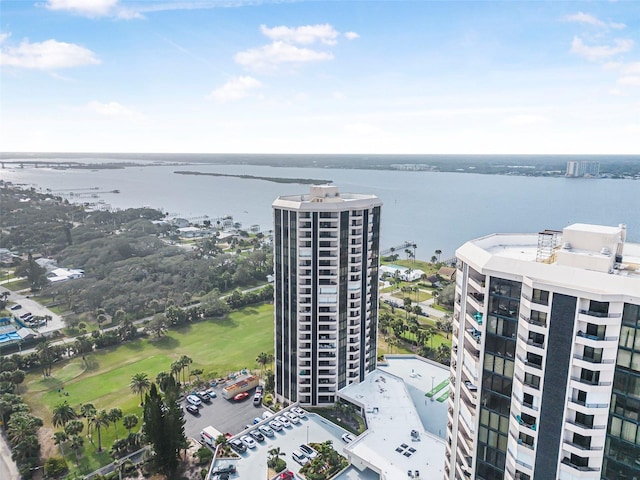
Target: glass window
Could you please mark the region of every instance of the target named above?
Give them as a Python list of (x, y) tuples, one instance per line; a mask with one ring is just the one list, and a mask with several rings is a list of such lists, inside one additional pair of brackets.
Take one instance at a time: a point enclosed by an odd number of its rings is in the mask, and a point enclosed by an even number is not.
[(544, 305), (548, 305), (549, 292), (544, 290), (537, 289), (533, 289), (532, 298), (532, 302)]

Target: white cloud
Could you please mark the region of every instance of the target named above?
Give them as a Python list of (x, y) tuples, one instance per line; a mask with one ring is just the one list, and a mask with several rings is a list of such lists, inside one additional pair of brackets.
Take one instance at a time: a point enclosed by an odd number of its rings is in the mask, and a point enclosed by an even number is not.
[(22, 68), (50, 70), (93, 64), (99, 64), (100, 61), (91, 50), (76, 44), (61, 42), (51, 39), (41, 42), (30, 43), (28, 39), (23, 40), (18, 46), (4, 46), (5, 41), (8, 35), (4, 34), (0, 39), (0, 65), (4, 65)]
[(507, 118), (505, 121), (508, 125), (518, 126), (527, 125), (537, 125), (549, 122), (549, 118), (541, 115), (531, 114), (519, 114)]
[(634, 45), (633, 39), (615, 39), (613, 45), (599, 45), (589, 46), (585, 44), (578, 36), (573, 38), (571, 49), (571, 52), (592, 61), (603, 61), (613, 56), (630, 51)]
[(331, 53), (318, 51), (305, 48), (300, 48), (282, 41), (274, 41), (273, 43), (260, 47), (243, 51), (236, 54), (234, 58), (237, 63), (251, 70), (269, 70), (274, 68), (281, 64), (287, 64), (302, 63), (318, 61), (326, 61), (334, 58)]
[(49, 10), (68, 11), (78, 15), (90, 17), (98, 17), (110, 15), (113, 11), (119, 0), (48, 0), (46, 6)]
[(346, 38), (349, 40), (353, 40), (361, 37), (360, 36), (358, 33), (350, 31), (351, 32), (348, 32), (344, 33), (345, 38)]
[(566, 16), (565, 21), (586, 24), (602, 28), (624, 29), (626, 26), (625, 24), (613, 22), (607, 22), (603, 21), (593, 15), (581, 12)]
[(92, 101), (87, 104), (87, 108), (92, 111), (96, 113), (104, 116), (117, 117), (132, 117), (137, 115), (136, 112), (128, 108), (117, 102), (111, 102), (103, 103), (96, 101)]
[(214, 100), (221, 103), (238, 100), (249, 96), (251, 91), (261, 87), (261, 82), (254, 78), (249, 76), (241, 76), (230, 80), (222, 86), (212, 91), (207, 98)]
[(633, 63), (629, 63), (622, 65), (621, 70), (623, 74), (633, 75), (635, 74), (640, 75), (640, 62), (631, 62)]
[(640, 86), (640, 76), (636, 76), (628, 75), (627, 76), (623, 76), (618, 79), (617, 83), (618, 85), (627, 86)]
[(318, 41), (327, 45), (336, 45), (339, 33), (330, 24), (319, 24), (315, 25), (310, 25), (295, 27), (279, 26), (271, 28), (261, 24), (260, 29), (263, 34), (272, 40), (305, 45), (309, 45)]

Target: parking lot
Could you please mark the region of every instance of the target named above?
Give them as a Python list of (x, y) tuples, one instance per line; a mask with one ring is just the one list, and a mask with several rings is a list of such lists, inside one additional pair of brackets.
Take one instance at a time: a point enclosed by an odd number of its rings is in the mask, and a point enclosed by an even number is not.
[[(283, 454), (282, 458), (287, 462), (287, 468), (297, 474), (301, 466), (291, 456), (292, 451), (298, 448), (300, 444), (319, 443), (330, 440), (338, 453), (343, 454), (343, 447), (346, 445), (340, 436), (346, 431), (315, 414), (307, 413), (307, 418), (301, 420), (299, 424), (294, 424), (275, 433), (274, 437), (265, 437), (265, 441), (257, 442), (256, 448), (249, 449), (240, 455), (240, 459), (234, 461), (237, 473), (230, 477), (234, 480), (253, 480), (266, 477), (268, 451), (278, 447)], [(214, 468), (219, 464), (228, 464), (230, 460), (218, 460)]]
[[(261, 417), (266, 408), (262, 406), (254, 406), (252, 401), (254, 389), (250, 391), (251, 395), (246, 399), (238, 402), (222, 398), (222, 387), (216, 387), (215, 390), (217, 397), (212, 399), (210, 403), (202, 403), (200, 407), (198, 415), (193, 415), (185, 411), (184, 417), (186, 421), (185, 428), (185, 434), (189, 437), (199, 440), (201, 430), (205, 427), (210, 425), (222, 433), (230, 433), (234, 435), (243, 430), (247, 424), (252, 424), (254, 417)], [(183, 400), (181, 405), (186, 406), (186, 401)]]

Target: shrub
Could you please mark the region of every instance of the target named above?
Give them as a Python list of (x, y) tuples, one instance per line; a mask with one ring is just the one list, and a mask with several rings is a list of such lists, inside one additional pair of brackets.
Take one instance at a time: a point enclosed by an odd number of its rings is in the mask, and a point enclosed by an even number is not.
[(66, 462), (63, 458), (57, 457), (49, 457), (45, 462), (44, 469), (46, 477), (56, 478), (66, 472), (68, 469)]
[(202, 447), (193, 455), (198, 457), (197, 465), (202, 465), (207, 463), (210, 462), (213, 456), (213, 452), (208, 448), (206, 447)]

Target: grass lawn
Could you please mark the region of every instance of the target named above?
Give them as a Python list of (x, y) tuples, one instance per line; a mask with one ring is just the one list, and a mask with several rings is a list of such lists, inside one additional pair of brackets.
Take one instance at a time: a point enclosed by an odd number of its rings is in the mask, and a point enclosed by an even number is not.
[(390, 264), (402, 266), (408, 268), (415, 270), (421, 270), (427, 274), (427, 276), (435, 273), (439, 270), (440, 266), (425, 261), (419, 260), (405, 260), (399, 259), (392, 262), (387, 262), (381, 261), (381, 264)]
[[(392, 293), (392, 296), (401, 300), (402, 300), (406, 297), (409, 297), (415, 305), (416, 299), (416, 292), (409, 292), (405, 293), (398, 290), (397, 292)], [(422, 302), (432, 298), (432, 294), (428, 291), (424, 290), (419, 290), (417, 294), (418, 302)]]
[[(171, 363), (184, 354), (194, 359), (190, 367), (203, 369), (206, 375), (218, 376), (245, 368), (258, 369), (255, 359), (260, 352), (273, 353), (273, 306), (269, 304), (249, 307), (234, 312), (223, 320), (210, 320), (170, 331), (160, 340), (141, 339), (88, 355), (85, 362), (80, 357), (54, 365), (51, 377), (43, 378), (40, 372), (28, 374), (22, 394), (35, 415), (42, 418), (46, 427), (51, 427), (51, 413), (54, 406), (66, 400), (77, 410), (80, 404), (91, 402), (98, 409), (122, 408), (124, 414), (135, 413), (141, 416), (142, 408), (138, 406), (140, 398), (129, 390), (129, 383), (133, 375), (140, 372), (147, 373), (152, 382), (159, 371), (168, 371)], [(82, 473), (87, 473), (110, 461), (107, 453), (95, 454), (95, 448), (88, 440), (85, 444), (85, 454), (78, 470)], [(102, 431), (103, 448), (109, 449), (115, 437), (113, 425)], [(67, 458), (69, 465), (75, 464), (75, 456), (68, 453)], [(119, 421), (118, 431), (121, 437), (127, 432)], [(93, 438), (97, 445), (97, 435)]]
[(15, 292), (16, 291), (18, 291), (26, 289), (30, 287), (29, 281), (26, 279), (19, 279), (21, 280), (16, 280), (3, 284), (4, 287)]

